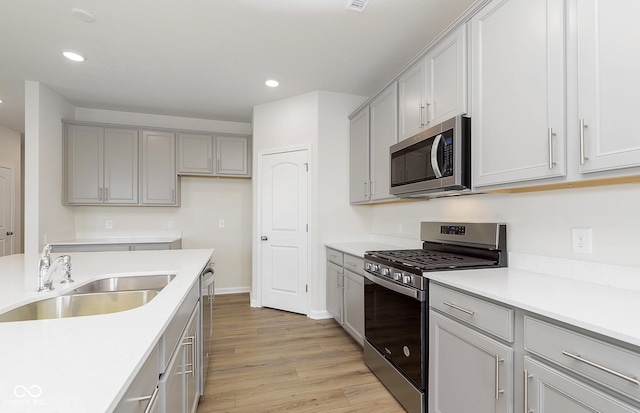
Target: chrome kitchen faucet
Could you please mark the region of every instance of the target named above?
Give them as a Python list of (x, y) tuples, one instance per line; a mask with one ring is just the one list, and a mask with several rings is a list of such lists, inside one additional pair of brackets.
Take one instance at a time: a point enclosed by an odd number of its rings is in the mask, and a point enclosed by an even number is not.
[(38, 287), (37, 292), (46, 292), (54, 290), (53, 284), (53, 275), (58, 267), (62, 264), (63, 272), (63, 279), (60, 283), (67, 284), (74, 282), (71, 278), (71, 257), (67, 255), (60, 256), (55, 259), (52, 265), (50, 256), (51, 248), (50, 244), (46, 244), (43, 249), (39, 262), (38, 269)]

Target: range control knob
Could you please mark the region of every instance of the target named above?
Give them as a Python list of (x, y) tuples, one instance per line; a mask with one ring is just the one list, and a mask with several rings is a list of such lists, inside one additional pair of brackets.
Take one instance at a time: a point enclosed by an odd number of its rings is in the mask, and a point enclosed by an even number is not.
[(402, 279), (402, 273), (400, 272), (394, 272), (393, 277), (394, 280), (397, 281), (401, 281)]
[(402, 280), (403, 283), (406, 284), (411, 284), (412, 282), (412, 277), (409, 275), (403, 275)]
[(365, 270), (371, 270), (372, 265), (370, 264), (372, 263), (365, 263)]
[(380, 268), (380, 266), (376, 264), (372, 264), (372, 271), (377, 272)]
[(390, 272), (391, 271), (387, 268), (382, 268), (381, 273), (384, 276), (389, 276)]

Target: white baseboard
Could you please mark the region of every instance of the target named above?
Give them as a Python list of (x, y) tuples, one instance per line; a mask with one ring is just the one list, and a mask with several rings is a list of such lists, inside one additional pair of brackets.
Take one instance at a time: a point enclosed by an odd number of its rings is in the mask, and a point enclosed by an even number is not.
[(308, 318), (315, 319), (322, 319), (333, 318), (332, 314), (325, 310), (321, 311), (310, 311), (307, 315)]
[(215, 288), (214, 294), (217, 295), (237, 294), (242, 293), (249, 293), (250, 291), (250, 287), (230, 287), (228, 288)]

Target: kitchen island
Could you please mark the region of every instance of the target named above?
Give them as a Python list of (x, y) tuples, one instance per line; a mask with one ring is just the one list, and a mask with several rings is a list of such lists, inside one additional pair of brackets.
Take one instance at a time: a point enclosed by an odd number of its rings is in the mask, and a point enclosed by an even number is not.
[(149, 303), (131, 310), (109, 314), (68, 318), (0, 323), (0, 363), (2, 370), (0, 377), (0, 412), (62, 412), (67, 413), (112, 412), (158, 343), (180, 306), (199, 279), (200, 272), (207, 264), (214, 250), (210, 249), (190, 250), (84, 253), (71, 254), (73, 284), (66, 288), (60, 284), (61, 272), (54, 274), (54, 292), (37, 293), (37, 270), (39, 255), (14, 255), (0, 258), (0, 313), (30, 302), (59, 295), (90, 281), (112, 275), (175, 274), (175, 278)]

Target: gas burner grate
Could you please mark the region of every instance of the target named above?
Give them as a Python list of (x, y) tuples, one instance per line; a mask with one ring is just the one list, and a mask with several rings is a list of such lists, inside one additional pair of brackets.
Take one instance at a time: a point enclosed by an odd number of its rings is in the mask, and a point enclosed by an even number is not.
[(497, 261), (470, 256), (444, 252), (419, 249), (414, 250), (369, 251), (368, 254), (381, 258), (400, 263), (407, 266), (427, 270), (445, 268), (449, 269), (453, 268), (457, 268), (479, 266), (477, 267), (495, 265)]

